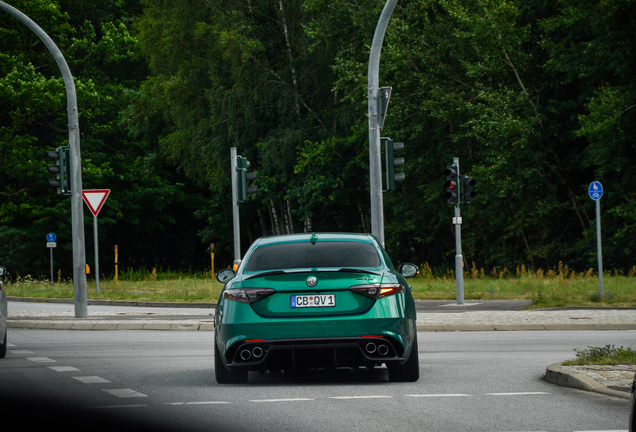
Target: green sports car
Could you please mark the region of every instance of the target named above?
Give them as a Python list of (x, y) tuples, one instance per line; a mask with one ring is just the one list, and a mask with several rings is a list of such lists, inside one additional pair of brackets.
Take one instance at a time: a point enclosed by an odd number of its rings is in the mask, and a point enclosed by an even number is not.
[(259, 238), (252, 244), (236, 272), (230, 269), (219, 272), (216, 277), (224, 285), (215, 313), (215, 375), (218, 383), (245, 383), (250, 371), (277, 371), (291, 369), (376, 367), (386, 363), (391, 381), (417, 381), (419, 374), (415, 304), (405, 277), (415, 276), (418, 270), (414, 264), (404, 263), (397, 272), (386, 253), (373, 236), (364, 234), (314, 233)]

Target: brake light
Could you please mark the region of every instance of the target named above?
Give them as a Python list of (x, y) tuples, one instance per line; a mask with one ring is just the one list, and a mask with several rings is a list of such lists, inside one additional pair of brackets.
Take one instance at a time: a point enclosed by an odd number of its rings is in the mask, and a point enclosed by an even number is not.
[(224, 292), (224, 299), (235, 301), (248, 304), (252, 304), (272, 295), (276, 292), (274, 289), (268, 288), (240, 288), (238, 289), (229, 289)]
[(404, 290), (402, 286), (398, 283), (386, 283), (384, 284), (380, 284), (358, 285), (350, 287), (349, 289), (354, 292), (358, 294), (366, 296), (370, 298), (377, 299), (382, 298), (403, 292)]

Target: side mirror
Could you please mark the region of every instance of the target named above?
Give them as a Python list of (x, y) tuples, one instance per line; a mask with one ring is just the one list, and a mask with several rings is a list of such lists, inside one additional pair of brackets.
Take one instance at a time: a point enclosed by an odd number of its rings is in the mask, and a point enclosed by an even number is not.
[(4, 277), (7, 273), (6, 267), (0, 266), (0, 279), (3, 280), (4, 280)]
[(234, 270), (230, 269), (226, 269), (217, 273), (216, 276), (217, 281), (218, 281), (224, 284), (235, 277), (236, 276), (236, 272)]
[(419, 270), (417, 266), (413, 264), (409, 263), (404, 263), (399, 266), (399, 273), (405, 278), (409, 278), (414, 276), (418, 274)]

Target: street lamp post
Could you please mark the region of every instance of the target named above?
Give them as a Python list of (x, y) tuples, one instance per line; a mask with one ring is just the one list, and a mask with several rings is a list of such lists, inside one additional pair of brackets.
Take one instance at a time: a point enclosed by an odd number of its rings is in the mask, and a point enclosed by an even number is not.
[(52, 54), (61, 72), (65, 85), (67, 96), (68, 121), (71, 164), (71, 183), (72, 187), (71, 196), (72, 224), (73, 258), (73, 274), (75, 314), (76, 318), (87, 318), (87, 294), (84, 226), (82, 202), (82, 189), (80, 143), (78, 111), (74, 81), (66, 60), (52, 39), (30, 18), (18, 10), (0, 0), (0, 9), (17, 18), (38, 36)]
[(379, 66), (382, 44), (388, 23), (396, 4), (398, 0), (388, 0), (383, 9), (375, 31), (370, 52), (368, 70), (368, 110), (369, 132), (370, 188), (371, 212), (371, 227), (372, 233), (384, 248), (384, 227), (382, 185), (382, 168), (380, 134), (381, 130), (379, 103)]

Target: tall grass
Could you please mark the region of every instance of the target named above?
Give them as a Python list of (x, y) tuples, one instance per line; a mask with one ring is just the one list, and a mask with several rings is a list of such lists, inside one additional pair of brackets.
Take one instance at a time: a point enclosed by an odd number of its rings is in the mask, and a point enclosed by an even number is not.
[[(604, 297), (599, 296), (598, 278), (592, 269), (582, 272), (573, 271), (561, 263), (555, 270), (531, 270), (521, 265), (513, 270), (494, 267), (490, 269), (472, 267), (464, 272), (464, 299), (469, 300), (529, 300), (532, 308), (561, 307), (569, 306), (636, 307), (636, 266), (625, 275), (616, 271), (604, 273)], [(95, 280), (89, 277), (87, 293), (89, 299), (127, 300), (133, 301), (209, 303), (217, 301), (222, 287), (209, 272), (189, 273), (159, 269), (148, 271), (129, 268), (122, 271), (117, 282), (112, 278), (100, 278), (100, 294), (96, 293)], [(456, 300), (456, 283), (454, 271), (439, 272), (433, 269), (426, 263), (421, 265), (419, 275), (408, 280), (415, 298), (425, 300)], [(8, 296), (40, 298), (73, 298), (74, 292), (71, 279), (53, 283), (44, 279), (37, 280), (27, 276), (5, 282), (5, 290)]]
[[(535, 308), (574, 306), (636, 306), (636, 266), (629, 271), (627, 276), (618, 271), (604, 273), (604, 296), (600, 298), (598, 276), (592, 268), (584, 272), (577, 272), (560, 263), (557, 268), (545, 271), (541, 269), (532, 270), (520, 265), (512, 271), (506, 268), (479, 269), (475, 266), (464, 272), (464, 298), (468, 300), (493, 300), (497, 299), (516, 300), (529, 300)], [(456, 280), (454, 270), (449, 270), (442, 274), (432, 269), (427, 263), (420, 265), (420, 272), (416, 278), (409, 280), (415, 298), (448, 300), (456, 298)]]
[[(89, 277), (87, 281), (87, 295), (89, 299), (140, 301), (161, 302), (177, 302), (210, 303), (216, 302), (223, 285), (218, 283), (209, 272), (187, 273), (153, 268), (152, 271), (143, 270), (125, 269), (116, 281), (112, 278), (100, 278), (99, 291), (97, 295), (95, 280)], [(74, 293), (73, 281), (69, 279), (52, 283), (45, 279), (36, 280), (27, 275), (5, 283), (5, 291), (8, 296), (46, 299), (51, 298), (74, 298)]]

